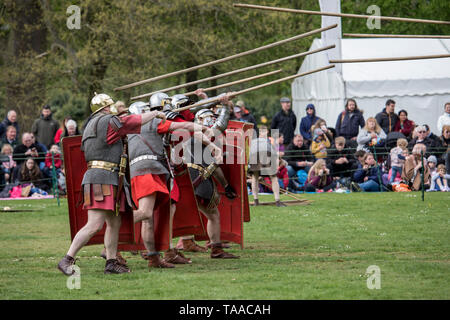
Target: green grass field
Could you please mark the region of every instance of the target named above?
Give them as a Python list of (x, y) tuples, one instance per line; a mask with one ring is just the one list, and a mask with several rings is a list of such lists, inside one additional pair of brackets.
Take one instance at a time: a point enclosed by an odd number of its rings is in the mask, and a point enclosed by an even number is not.
[[(212, 260), (207, 253), (190, 254), (194, 264), (178, 266), (174, 269), (153, 270), (148, 272), (146, 262), (139, 257), (124, 253), (133, 273), (124, 275), (103, 275), (105, 261), (99, 257), (102, 246), (87, 246), (79, 253), (81, 274), (81, 289), (69, 290), (66, 286), (67, 278), (57, 270), (56, 265), (70, 245), (67, 204), (64, 200), (58, 208), (56, 200), (2, 201), (0, 207), (9, 206), (15, 209), (40, 209), (40, 212), (0, 212), (0, 299), (259, 299), (450, 299), (450, 236), (449, 231), (450, 193), (427, 193), (423, 203), (420, 193), (363, 193), (341, 194), (308, 194), (301, 197), (314, 201), (309, 205), (281, 208), (262, 206), (251, 208), (251, 222), (245, 224), (245, 248), (241, 251), (238, 245), (233, 245), (232, 252), (241, 256), (240, 260)], [(381, 269), (381, 289), (368, 290), (366, 270), (373, 264)], [(262, 200), (273, 200), (272, 196), (262, 196)]]

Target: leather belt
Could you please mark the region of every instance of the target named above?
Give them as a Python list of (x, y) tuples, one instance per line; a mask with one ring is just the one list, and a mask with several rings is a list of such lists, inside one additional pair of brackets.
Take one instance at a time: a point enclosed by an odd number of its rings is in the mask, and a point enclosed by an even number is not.
[(158, 157), (154, 155), (144, 155), (137, 157), (130, 161), (130, 165), (132, 165), (140, 161), (145, 160), (158, 160)]
[(94, 160), (88, 162), (88, 169), (101, 169), (113, 172), (118, 170), (119, 169), (118, 164), (105, 161)]

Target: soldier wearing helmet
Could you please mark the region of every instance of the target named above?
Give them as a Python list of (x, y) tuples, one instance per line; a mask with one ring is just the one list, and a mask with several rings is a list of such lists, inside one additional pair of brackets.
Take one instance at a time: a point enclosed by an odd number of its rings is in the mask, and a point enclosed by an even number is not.
[(117, 110), (111, 97), (103, 93), (94, 95), (91, 101), (91, 109), (92, 113), (86, 123), (82, 138), (82, 147), (88, 167), (84, 175), (82, 183), (82, 190), (84, 202), (83, 206), (88, 212), (88, 220), (85, 226), (76, 234), (66, 255), (58, 264), (58, 269), (66, 275), (73, 275), (74, 259), (79, 250), (102, 228), (105, 222), (107, 226), (104, 240), (106, 251), (106, 257), (105, 274), (130, 272), (129, 268), (123, 263), (119, 262), (117, 255), (118, 236), (121, 223), (121, 217), (119, 213), (125, 212), (125, 205), (133, 206), (128, 187), (128, 183), (124, 180), (127, 155), (127, 147), (126, 134), (140, 133), (141, 127), (155, 118), (165, 119), (164, 114), (156, 111), (137, 115), (117, 116)]

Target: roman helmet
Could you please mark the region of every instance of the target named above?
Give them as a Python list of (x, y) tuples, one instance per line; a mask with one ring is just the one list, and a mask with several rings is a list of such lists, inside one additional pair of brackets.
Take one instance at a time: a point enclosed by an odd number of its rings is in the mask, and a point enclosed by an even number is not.
[(133, 103), (129, 106), (128, 110), (131, 114), (135, 114), (138, 115), (144, 113), (151, 111), (150, 110), (149, 104), (146, 103), (142, 101), (138, 101)]
[(95, 91), (94, 94), (96, 95), (92, 98), (91, 103), (91, 108), (92, 114), (94, 114), (98, 112), (107, 107), (110, 107), (110, 111), (113, 115), (118, 113), (116, 108), (114, 105), (114, 100), (108, 95), (103, 93), (99, 94), (98, 95)]
[(177, 94), (171, 97), (171, 103), (172, 109), (176, 109), (184, 107), (191, 103), (191, 100), (186, 96), (182, 94)]
[(150, 110), (157, 110), (161, 111), (167, 103), (168, 104), (170, 105), (171, 101), (170, 97), (165, 93), (159, 92), (158, 92), (151, 96), (149, 102), (150, 106)]
[(208, 127), (212, 127), (214, 125), (215, 121), (215, 116), (213, 112), (209, 109), (202, 109), (195, 114), (194, 122)]

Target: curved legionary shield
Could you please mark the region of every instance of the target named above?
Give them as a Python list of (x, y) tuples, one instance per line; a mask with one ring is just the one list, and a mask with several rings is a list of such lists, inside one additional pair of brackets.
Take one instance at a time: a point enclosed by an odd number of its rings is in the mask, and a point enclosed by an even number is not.
[[(88, 168), (84, 156), (84, 154), (81, 150), (81, 140), (82, 136), (74, 136), (72, 137), (66, 137), (62, 139), (62, 145), (66, 182), (71, 238), (73, 240), (78, 231), (87, 223), (87, 210), (82, 209), (81, 184), (84, 174)], [(133, 213), (130, 207), (128, 211), (122, 215), (122, 224), (119, 233), (119, 243), (134, 243), (134, 234)], [(86, 245), (103, 244), (103, 239), (106, 228), (106, 223), (102, 230), (92, 237)]]

